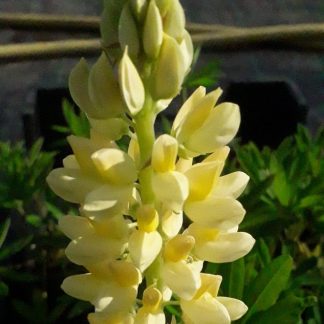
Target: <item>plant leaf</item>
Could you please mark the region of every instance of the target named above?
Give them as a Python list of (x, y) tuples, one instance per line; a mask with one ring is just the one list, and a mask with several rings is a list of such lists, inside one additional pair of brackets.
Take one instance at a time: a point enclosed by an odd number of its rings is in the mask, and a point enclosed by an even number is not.
[(240, 299), (242, 298), (244, 289), (245, 277), (245, 263), (244, 258), (241, 258), (231, 263), (230, 273), (229, 286), (229, 297)]
[(249, 318), (254, 314), (260, 311), (266, 310), (270, 307), (276, 302), (278, 298), (280, 293), (284, 290), (289, 278), (292, 268), (293, 263), (292, 258), (288, 255), (282, 255), (273, 260), (267, 267), (263, 268), (251, 285), (251, 282), (247, 291), (245, 301), (249, 307), (249, 311), (245, 317), (243, 318), (242, 323), (246, 323)]
[(260, 323), (264, 324), (283, 323), (299, 323), (301, 319), (301, 314), (307, 305), (304, 302), (303, 298), (299, 298), (293, 295), (290, 295), (280, 300), (274, 305), (265, 311), (259, 312), (254, 315), (249, 319), (248, 323)]
[(0, 229), (0, 248), (1, 248), (5, 240), (9, 230), (11, 222), (10, 218), (7, 218), (2, 224), (1, 222)]

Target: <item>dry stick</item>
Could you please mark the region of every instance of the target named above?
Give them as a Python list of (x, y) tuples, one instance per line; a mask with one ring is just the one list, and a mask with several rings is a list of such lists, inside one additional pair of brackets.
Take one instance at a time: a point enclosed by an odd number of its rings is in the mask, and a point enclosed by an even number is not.
[(77, 16), (61, 15), (39, 14), (11, 13), (0, 13), (0, 28), (6, 28), (39, 31), (52, 30), (70, 32), (93, 32), (98, 33), (99, 31), (100, 17), (94, 16)]
[[(301, 25), (285, 25), (261, 27), (248, 28), (237, 30), (226, 30), (219, 32), (209, 32), (194, 34), (192, 36), (194, 43), (201, 44), (205, 46), (211, 46), (215, 49), (239, 49), (246, 46), (271, 44), (276, 45), (278, 49), (288, 44), (290, 48), (294, 46), (300, 49), (323, 50), (324, 48), (321, 42), (324, 38), (324, 24), (303, 24)], [(0, 62), (6, 62), (21, 61), (35, 59), (42, 59), (66, 57), (85, 55), (92, 55), (98, 53), (101, 47), (100, 40), (81, 40), (52, 41), (27, 44), (4, 45), (0, 46)]]
[(301, 41), (308, 42), (316, 40), (319, 41), (324, 39), (324, 23), (320, 24), (310, 24), (288, 25), (282, 25), (247, 28), (234, 31), (210, 32), (201, 33), (192, 35), (193, 41), (198, 44), (209, 45), (218, 48), (234, 47), (238, 48), (239, 46), (248, 44), (249, 45), (257, 43), (260, 44), (272, 42), (289, 42), (290, 45), (292, 41)]
[[(17, 13), (0, 13), (0, 28), (5, 28), (29, 30), (39, 31), (52, 30), (71, 32), (99, 32), (100, 21), (100, 17), (96, 16), (77, 16), (63, 15), (41, 14)], [(220, 25), (211, 25), (196, 23), (188, 23), (186, 27), (191, 33), (211, 31), (230, 30), (238, 29), (236, 27)]]
[(100, 53), (101, 45), (100, 39), (83, 40), (81, 39), (73, 40), (54, 41), (42, 42), (38, 42), (26, 44), (22, 44), (6, 45), (0, 46), (0, 62), (19, 62), (31, 60), (55, 58), (69, 57), (94, 55)]

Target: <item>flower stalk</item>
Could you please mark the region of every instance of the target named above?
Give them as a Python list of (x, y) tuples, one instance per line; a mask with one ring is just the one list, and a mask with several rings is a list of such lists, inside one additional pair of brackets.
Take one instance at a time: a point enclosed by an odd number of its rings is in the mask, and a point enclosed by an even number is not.
[[(58, 226), (72, 240), (64, 252), (71, 261), (84, 267), (87, 273), (70, 276), (63, 281), (62, 288), (68, 295), (90, 302), (95, 311), (87, 316), (91, 324), (118, 323), (166, 323), (165, 305), (176, 305), (182, 313), (184, 323), (228, 323), (241, 317), (248, 310), (244, 303), (236, 299), (217, 296), (222, 276), (202, 274), (204, 261), (215, 262), (231, 262), (247, 254), (253, 246), (255, 240), (247, 233), (237, 232), (246, 211), (237, 199), (247, 184), (249, 177), (240, 171), (221, 176), (229, 149), (227, 145), (237, 133), (240, 117), (238, 105), (230, 103), (216, 104), (221, 94), (220, 88), (207, 94), (205, 88), (199, 87), (181, 107), (173, 123), (171, 134), (162, 134), (156, 137), (154, 126), (157, 114), (166, 109), (173, 98), (179, 94), (183, 80), (189, 71), (193, 57), (192, 41), (185, 27), (184, 12), (178, 0), (106, 0), (101, 27), (104, 43), (115, 45), (106, 50), (91, 68), (83, 58), (72, 70), (69, 80), (69, 88), (74, 101), (87, 116), (91, 125), (90, 138), (71, 136), (67, 139), (74, 153), (63, 160), (63, 167), (52, 171), (46, 179), (53, 191), (63, 199), (80, 205), (80, 216), (64, 216)], [(118, 147), (117, 141), (124, 136), (130, 137), (127, 152)], [(139, 285), (144, 286), (144, 293), (139, 293)], [(195, 157), (200, 157), (200, 163), (193, 163)], [(188, 218), (189, 226), (185, 227), (184, 217)]]

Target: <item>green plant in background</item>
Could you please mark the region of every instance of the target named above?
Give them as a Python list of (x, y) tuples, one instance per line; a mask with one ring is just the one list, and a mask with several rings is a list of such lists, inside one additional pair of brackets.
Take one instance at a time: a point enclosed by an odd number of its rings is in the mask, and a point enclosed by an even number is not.
[(1, 212), (0, 227), (0, 315), (2, 319), (10, 319), (14, 321), (24, 320), (30, 323), (54, 323), (65, 313), (64, 317), (69, 318), (75, 317), (87, 307), (63, 295), (57, 288), (57, 283), (67, 274), (74, 270), (67, 265), (61, 249), (66, 245), (66, 240), (56, 228), (57, 221), (65, 212), (74, 213), (73, 207), (65, 205), (58, 201), (48, 188), (45, 181), (46, 176), (53, 165), (55, 152), (41, 152), (42, 141), (38, 140), (28, 151), (21, 142), (17, 144), (0, 143), (0, 208)]
[[(296, 135), (286, 138), (275, 151), (268, 148), (259, 149), (252, 143), (242, 146), (235, 146), (235, 156), (229, 169), (238, 167), (251, 175), (251, 179), (246, 191), (241, 200), (250, 212), (241, 225), (243, 229), (252, 233), (256, 239), (257, 243), (253, 252), (244, 259), (244, 265), (239, 263), (233, 265), (234, 269), (229, 269), (225, 267), (221, 271), (230, 271), (234, 276), (239, 274), (240, 279), (235, 281), (242, 283), (241, 289), (250, 309), (242, 323), (267, 323), (274, 320), (281, 320), (285, 323), (322, 323), (324, 316), (324, 271), (323, 252), (324, 222), (324, 202), (323, 198), (324, 188), (324, 162), (323, 157), (324, 131), (323, 127), (313, 138), (305, 127), (299, 126)], [(286, 278), (285, 282), (277, 281), (276, 275)], [(259, 284), (264, 285), (265, 292), (260, 293)], [(264, 306), (265, 298), (273, 301)], [(245, 276), (243, 270), (239, 271), (239, 267), (245, 267)], [(280, 258), (284, 260), (282, 265), (278, 264)], [(260, 280), (260, 276), (269, 280)], [(270, 266), (277, 261), (277, 266)]]

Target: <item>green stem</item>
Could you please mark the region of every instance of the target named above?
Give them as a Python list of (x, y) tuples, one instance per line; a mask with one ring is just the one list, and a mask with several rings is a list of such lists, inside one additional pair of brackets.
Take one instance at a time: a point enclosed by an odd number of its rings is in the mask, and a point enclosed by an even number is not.
[(154, 125), (156, 117), (155, 109), (155, 103), (148, 94), (146, 97), (144, 106), (142, 110), (134, 119), (135, 123), (134, 127), (137, 135), (137, 138), (140, 150), (140, 164), (139, 181), (141, 190), (141, 194), (142, 202), (146, 204), (150, 204), (154, 203), (154, 194), (152, 188), (152, 169), (150, 165), (152, 153), (153, 146), (155, 139), (155, 134)]
[(141, 112), (134, 118), (135, 122), (135, 128), (140, 149), (141, 163), (141, 168), (146, 167), (150, 163), (153, 145), (155, 140), (155, 135), (154, 124), (156, 116), (154, 109), (154, 104), (153, 100), (149, 97), (147, 97), (143, 108)]

